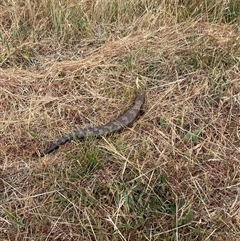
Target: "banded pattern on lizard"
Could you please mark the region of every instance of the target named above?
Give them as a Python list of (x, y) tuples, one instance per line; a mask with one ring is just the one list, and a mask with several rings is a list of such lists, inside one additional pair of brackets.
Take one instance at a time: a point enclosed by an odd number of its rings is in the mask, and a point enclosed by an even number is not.
[(109, 134), (120, 130), (134, 122), (135, 118), (136, 119), (140, 112), (145, 101), (145, 93), (141, 93), (136, 97), (134, 105), (127, 111), (116, 119), (104, 125), (94, 128), (88, 128), (80, 130), (76, 130), (71, 133), (68, 134), (61, 137), (56, 143), (52, 145), (44, 151), (41, 155), (41, 157), (42, 157), (58, 149), (60, 145), (62, 145), (76, 138), (81, 141), (83, 141), (88, 137), (98, 137), (103, 135), (107, 135)]

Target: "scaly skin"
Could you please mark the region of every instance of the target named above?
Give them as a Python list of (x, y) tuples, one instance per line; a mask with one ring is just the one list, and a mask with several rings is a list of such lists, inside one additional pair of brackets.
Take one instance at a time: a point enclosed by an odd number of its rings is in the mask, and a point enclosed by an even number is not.
[(41, 154), (41, 158), (42, 157), (58, 149), (60, 145), (62, 145), (76, 138), (81, 141), (85, 140), (88, 137), (98, 137), (103, 135), (107, 135), (114, 132), (118, 131), (131, 124), (137, 117), (138, 116), (145, 101), (145, 93), (140, 93), (135, 100), (135, 104), (127, 111), (122, 115), (113, 121), (108, 123), (105, 125), (94, 128), (89, 128), (81, 130), (76, 130), (71, 133), (68, 134), (61, 137), (56, 143), (52, 145)]

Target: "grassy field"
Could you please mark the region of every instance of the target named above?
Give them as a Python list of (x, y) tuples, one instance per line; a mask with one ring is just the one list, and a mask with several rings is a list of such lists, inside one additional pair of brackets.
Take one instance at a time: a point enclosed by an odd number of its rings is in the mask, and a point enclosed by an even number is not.
[[(53, 240), (144, 241), (190, 241), (194, 240), (217, 241), (240, 241), (240, 2), (236, 0), (159, 1), (155, 0), (32, 0), (2, 0), (0, 6), (0, 240), (49, 241)], [(131, 107), (137, 94), (145, 90), (147, 96), (143, 114), (131, 126), (118, 133), (98, 139), (89, 139), (84, 142), (73, 141), (41, 159), (39, 154), (62, 135), (78, 129), (102, 125), (114, 119)]]

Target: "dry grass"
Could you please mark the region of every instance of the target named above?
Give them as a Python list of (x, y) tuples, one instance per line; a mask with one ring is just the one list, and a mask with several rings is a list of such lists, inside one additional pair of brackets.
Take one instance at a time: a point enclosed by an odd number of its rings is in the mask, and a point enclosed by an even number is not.
[[(143, 0), (61, 1), (21, 1), (3, 0), (0, 5), (0, 61), (0, 168), (0, 240), (159, 240), (236, 240), (240, 239), (240, 45), (239, 19), (240, 7), (238, 1), (159, 1)], [(60, 136), (74, 129), (104, 124), (118, 116), (131, 106), (136, 94), (143, 90), (147, 93), (144, 115), (136, 121), (132, 127), (114, 135), (97, 140), (88, 140), (82, 143), (75, 141), (62, 146), (58, 151), (43, 158), (38, 157), (41, 151)]]

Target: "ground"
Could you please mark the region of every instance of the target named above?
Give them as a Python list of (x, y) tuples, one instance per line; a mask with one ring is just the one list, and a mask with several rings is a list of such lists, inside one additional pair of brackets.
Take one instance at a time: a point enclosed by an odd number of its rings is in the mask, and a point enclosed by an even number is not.
[[(240, 239), (240, 30), (240, 4), (236, 1), (159, 1), (153, 0), (121, 1), (113, 0), (21, 1), (5, 0), (0, 3), (0, 201), (0, 240), (7, 240), (162, 240), (197, 240), (216, 241), (231, 240), (236, 241)], [(117, 133), (97, 139), (90, 138), (83, 142), (73, 141), (64, 145), (57, 151), (41, 158), (40, 153), (61, 136), (73, 130), (102, 125), (116, 118), (133, 105), (135, 97), (141, 92), (147, 93), (143, 113), (131, 126)]]

